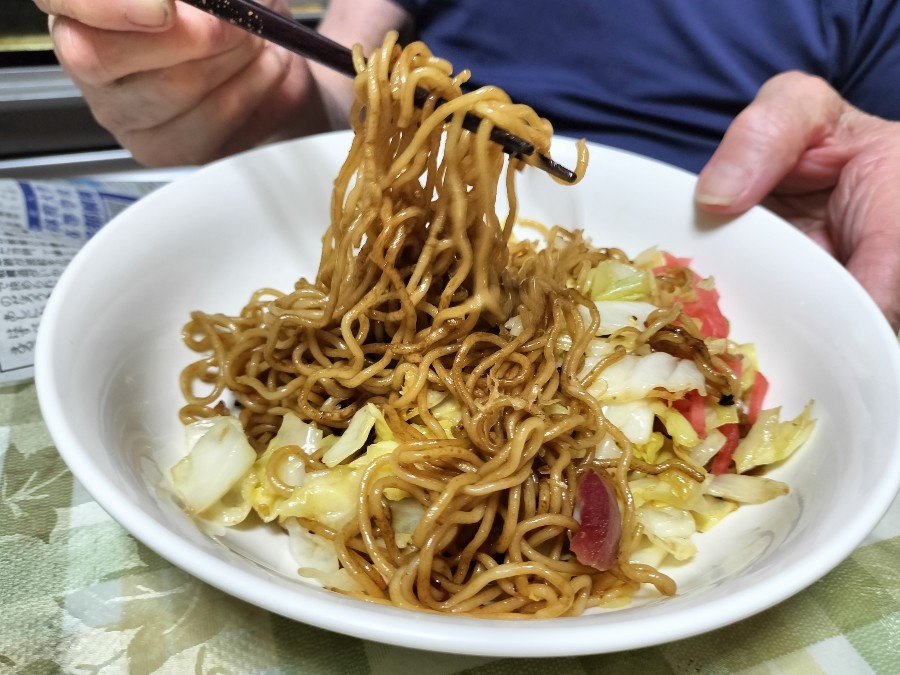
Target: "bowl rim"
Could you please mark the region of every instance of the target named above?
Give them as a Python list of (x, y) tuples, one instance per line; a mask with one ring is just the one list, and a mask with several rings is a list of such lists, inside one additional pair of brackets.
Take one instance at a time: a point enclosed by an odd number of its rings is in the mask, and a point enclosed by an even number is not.
[[(588, 616), (515, 622), (454, 616), (454, 629), (448, 632), (445, 617), (368, 603), (306, 586), (299, 582), (296, 593), (209, 554), (140, 509), (106, 474), (79, 440), (71, 422), (52, 367), (54, 343), (61, 331), (58, 325), (60, 310), (78, 283), (82, 270), (93, 263), (92, 257), (128, 222), (132, 209), (149, 208), (158, 200), (166, 199), (170, 191), (190, 189), (192, 181), (204, 180), (208, 173), (251, 154), (266, 154), (310, 139), (300, 139), (262, 148), (215, 163), (155, 191), (106, 225), (72, 260), (52, 292), (41, 321), (35, 352), (35, 384), (42, 414), (54, 443), (74, 476), (106, 512), (138, 540), (181, 569), (228, 594), (285, 617), (358, 638), (412, 648), (460, 654), (501, 657), (574, 656), (642, 648), (701, 634), (749, 617), (774, 606), (820, 579), (853, 552), (886, 512), (900, 488), (900, 446), (897, 460), (885, 469), (855, 518), (858, 528), (838, 534), (827, 550), (806, 560), (805, 569), (785, 568), (726, 597), (679, 609), (677, 622), (666, 612), (633, 620), (628, 610), (617, 610), (623, 621), (602, 628), (604, 638), (597, 644), (598, 630)], [(566, 622), (566, 639), (544, 640), (547, 628)], [(889, 365), (900, 380), (900, 349)], [(497, 639), (515, 625), (514, 639)], [(592, 144), (606, 152), (637, 155)], [(897, 337), (887, 328), (878, 339)], [(347, 604), (346, 611), (332, 611), (336, 604)], [(860, 294), (874, 305), (862, 289)]]

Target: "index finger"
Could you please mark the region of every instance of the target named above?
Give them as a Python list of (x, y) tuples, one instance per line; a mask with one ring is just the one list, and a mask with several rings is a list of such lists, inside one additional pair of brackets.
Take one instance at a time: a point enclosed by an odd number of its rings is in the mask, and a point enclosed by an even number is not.
[(51, 16), (64, 16), (89, 26), (100, 29), (120, 31), (151, 30), (162, 30), (171, 25), (175, 15), (174, 0), (33, 0), (39, 9)]

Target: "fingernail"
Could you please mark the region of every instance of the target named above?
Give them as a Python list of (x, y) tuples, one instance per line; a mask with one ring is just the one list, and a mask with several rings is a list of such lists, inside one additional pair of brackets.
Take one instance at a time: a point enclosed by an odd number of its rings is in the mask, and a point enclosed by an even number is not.
[(695, 197), (698, 202), (712, 206), (728, 206), (734, 203), (747, 187), (749, 180), (749, 175), (746, 169), (741, 166), (725, 162), (708, 165), (704, 170), (697, 185)]
[(164, 26), (168, 20), (169, 12), (169, 8), (166, 0), (128, 0), (125, 9), (125, 15), (128, 20), (135, 25), (150, 28), (158, 28)]

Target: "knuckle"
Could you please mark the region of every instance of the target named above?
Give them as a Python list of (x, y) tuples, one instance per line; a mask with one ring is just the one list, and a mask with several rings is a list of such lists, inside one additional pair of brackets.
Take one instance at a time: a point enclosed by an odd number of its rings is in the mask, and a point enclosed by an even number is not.
[(821, 77), (798, 71), (788, 71), (775, 76), (763, 84), (753, 102), (745, 109), (743, 122), (751, 133), (765, 140), (795, 138), (802, 138), (810, 142), (817, 142), (836, 129), (851, 107), (828, 82)]
[(822, 77), (798, 71), (789, 71), (779, 74), (765, 82), (760, 89), (755, 100), (777, 107), (783, 107), (794, 112), (807, 111), (823, 111), (828, 115), (838, 114), (844, 110), (846, 103), (837, 91)]
[(198, 45), (202, 46), (203, 51), (209, 54), (217, 54), (229, 51), (243, 44), (250, 43), (253, 39), (248, 32), (205, 13), (197, 17), (197, 22), (195, 26), (195, 33), (192, 37)]
[(762, 90), (773, 89), (780, 91), (785, 90), (795, 92), (802, 97), (811, 97), (817, 100), (835, 95), (835, 91), (825, 79), (819, 76), (797, 70), (791, 70), (777, 74), (764, 83)]

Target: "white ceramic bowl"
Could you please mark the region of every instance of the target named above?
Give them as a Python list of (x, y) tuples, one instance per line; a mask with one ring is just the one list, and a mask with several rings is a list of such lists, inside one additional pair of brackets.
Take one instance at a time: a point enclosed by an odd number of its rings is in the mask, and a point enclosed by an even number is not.
[[(771, 386), (766, 404), (780, 403), (791, 417), (812, 397), (819, 426), (807, 445), (773, 474), (791, 485), (791, 495), (760, 506), (743, 508), (698, 540), (699, 554), (689, 564), (666, 569), (680, 585), (676, 598), (646, 596), (627, 608), (565, 619), (513, 622), (424, 614), (374, 605), (309, 586), (295, 578), (284, 540), (268, 530), (234, 531), (217, 540), (206, 535), (169, 502), (158, 483), (182, 453), (177, 375), (191, 357), (179, 333), (191, 310), (237, 312), (257, 287), (290, 288), (298, 276), (314, 274), (327, 217), (331, 185), (349, 142), (347, 134), (333, 134), (258, 150), (211, 166), (159, 190), (128, 209), (87, 244), (64, 273), (46, 308), (37, 345), (36, 379), (43, 415), (64, 459), (96, 500), (136, 537), (176, 565), (228, 593), (285, 616), (349, 635), (415, 648), (498, 656), (547, 656), (605, 652), (636, 648), (698, 634), (746, 617), (784, 600), (824, 575), (855, 548), (883, 515), (900, 485), (900, 357), (896, 337), (866, 294), (838, 264), (788, 225), (759, 208), (727, 223), (697, 213), (692, 202), (693, 176), (636, 156), (594, 146), (588, 177), (576, 188), (559, 187), (537, 171), (525, 172), (520, 181), (522, 215), (589, 231), (596, 245), (619, 246), (633, 255), (652, 245), (693, 259), (698, 272), (715, 277), (735, 340), (755, 342)], [(572, 163), (573, 144), (560, 139), (553, 150), (564, 163)]]

